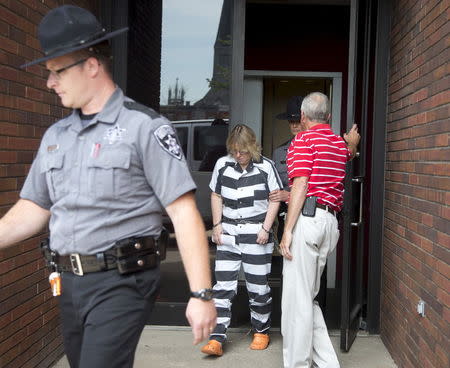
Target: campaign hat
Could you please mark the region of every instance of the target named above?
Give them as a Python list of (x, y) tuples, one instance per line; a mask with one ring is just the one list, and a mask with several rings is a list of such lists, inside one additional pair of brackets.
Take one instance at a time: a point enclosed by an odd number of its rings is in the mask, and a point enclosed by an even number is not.
[(44, 56), (20, 66), (23, 68), (80, 50), (94, 45), (117, 36), (127, 31), (128, 27), (122, 28), (108, 33), (93, 14), (87, 10), (73, 5), (63, 5), (49, 11), (42, 19), (38, 27), (38, 37)]
[(277, 119), (284, 120), (299, 120), (301, 115), (300, 115), (302, 100), (303, 102), (303, 97), (301, 96), (294, 96), (290, 98), (289, 99), (287, 103), (286, 110), (286, 111), (277, 115), (276, 116)]

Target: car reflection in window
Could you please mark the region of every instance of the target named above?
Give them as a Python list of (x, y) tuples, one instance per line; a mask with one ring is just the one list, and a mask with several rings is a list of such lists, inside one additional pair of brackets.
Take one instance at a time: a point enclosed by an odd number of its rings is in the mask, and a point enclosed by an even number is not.
[(215, 119), (209, 127), (195, 127), (194, 132), (194, 160), (201, 160), (201, 162), (198, 171), (213, 171), (216, 161), (221, 157), (227, 155), (226, 142), (228, 134), (228, 125), (223, 119)]
[(187, 157), (187, 153), (188, 137), (188, 128), (186, 127), (177, 127), (176, 130), (180, 145), (181, 146), (185, 157)]

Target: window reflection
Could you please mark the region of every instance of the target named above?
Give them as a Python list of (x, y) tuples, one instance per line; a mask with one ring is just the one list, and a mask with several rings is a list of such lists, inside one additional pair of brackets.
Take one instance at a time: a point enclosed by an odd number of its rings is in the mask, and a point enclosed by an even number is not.
[(187, 157), (188, 137), (188, 128), (186, 127), (176, 127), (177, 137), (178, 135), (179, 142), (181, 146), (185, 157)]
[(210, 119), (227, 119), (229, 115), (231, 68), (231, 28), (232, 0), (192, 0), (188, 2), (176, 0), (163, 0), (163, 21), (162, 44), (161, 79), (160, 112), (172, 121)]
[(221, 157), (227, 155), (226, 140), (228, 133), (228, 124), (222, 119), (217, 119), (208, 127), (199, 127), (194, 129), (194, 139), (196, 143), (194, 146), (194, 160), (202, 159), (198, 171), (212, 171), (217, 160)]
[[(211, 172), (218, 158), (227, 154), (225, 142), (228, 135), (228, 122), (230, 107), (231, 58), (232, 54), (231, 31), (232, 0), (163, 0), (161, 79), (160, 113), (172, 121), (197, 188), (195, 194), (198, 209), (208, 230), (211, 226), (210, 187)], [(152, 316), (152, 322), (159, 324), (180, 324), (187, 323), (184, 319), (184, 303), (178, 313), (170, 313), (189, 299), (189, 288), (173, 233), (167, 252), (167, 259), (161, 263), (162, 279), (161, 291)], [(214, 264), (214, 248), (211, 246), (210, 255), (212, 268)]]

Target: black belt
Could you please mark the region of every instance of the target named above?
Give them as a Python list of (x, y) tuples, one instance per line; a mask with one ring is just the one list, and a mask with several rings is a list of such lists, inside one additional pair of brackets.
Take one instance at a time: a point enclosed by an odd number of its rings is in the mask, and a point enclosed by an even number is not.
[(318, 203), (316, 203), (316, 207), (327, 211), (335, 216), (337, 216), (337, 214), (338, 212), (330, 208), (329, 206)]
[(77, 275), (81, 276), (86, 273), (105, 271), (117, 268), (117, 259), (115, 255), (115, 249), (111, 249), (111, 250), (93, 255), (83, 255), (76, 253), (64, 256), (59, 255), (56, 262), (58, 271), (63, 272), (72, 272)]
[(79, 276), (81, 276), (87, 273), (105, 271), (118, 268), (119, 273), (124, 274), (154, 268), (158, 265), (160, 258), (159, 252), (156, 248), (155, 239), (151, 237), (144, 237), (140, 238), (129, 238), (116, 242), (115, 246), (107, 251), (98, 253), (94, 255), (84, 255), (77, 253), (72, 253), (68, 255), (60, 255), (54, 252), (55, 258), (49, 265), (56, 267), (59, 272), (71, 272)]

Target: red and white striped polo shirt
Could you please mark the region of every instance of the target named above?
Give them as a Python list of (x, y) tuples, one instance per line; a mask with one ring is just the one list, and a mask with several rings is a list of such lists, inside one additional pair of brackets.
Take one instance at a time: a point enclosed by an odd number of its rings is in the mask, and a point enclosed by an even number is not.
[(318, 197), (318, 203), (329, 206), (336, 211), (340, 211), (343, 205), (345, 166), (346, 162), (351, 158), (351, 154), (343, 138), (334, 134), (331, 130), (329, 124), (319, 124), (306, 131), (299, 133), (292, 142), (287, 153), (287, 161), (289, 184), (291, 186), (295, 177), (308, 177), (308, 189), (307, 196), (314, 196)]

